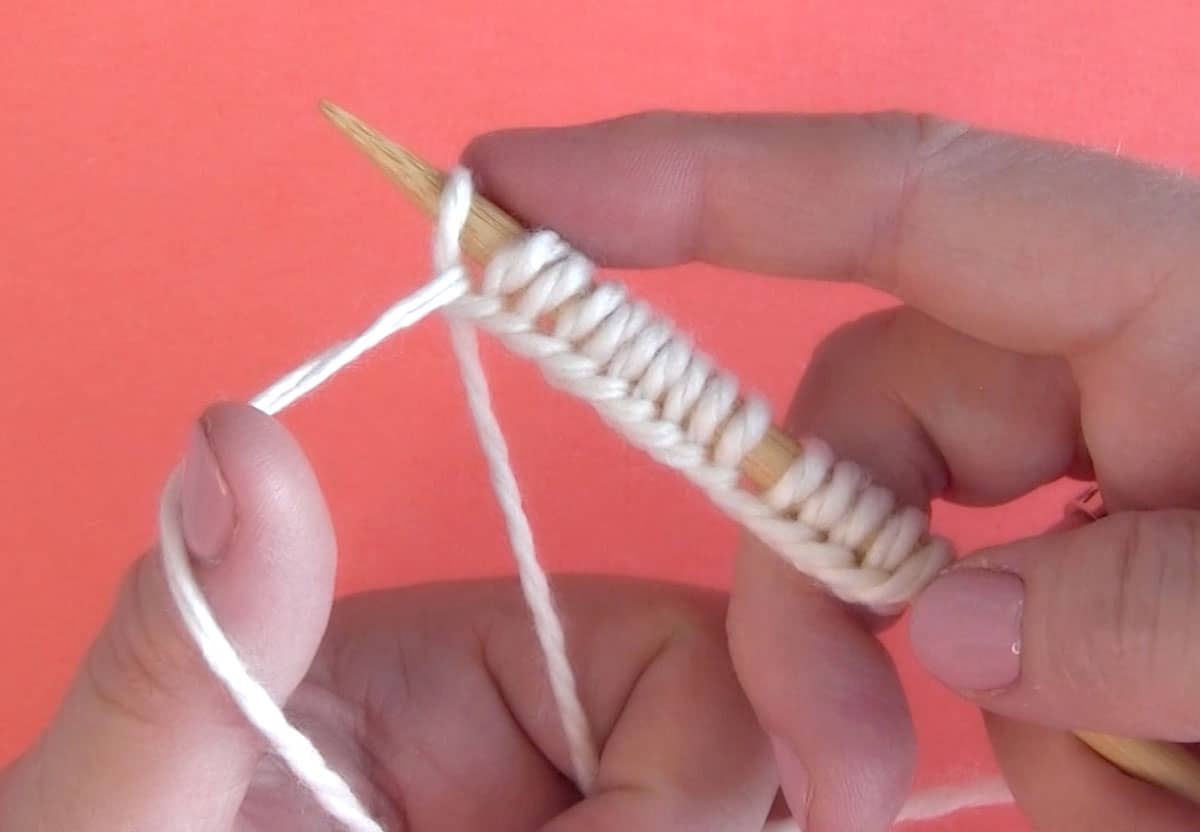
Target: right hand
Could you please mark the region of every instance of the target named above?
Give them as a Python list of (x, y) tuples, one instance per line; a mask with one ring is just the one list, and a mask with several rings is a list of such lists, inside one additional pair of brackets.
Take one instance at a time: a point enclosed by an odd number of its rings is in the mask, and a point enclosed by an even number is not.
[[(850, 324), (822, 346), (800, 388), (788, 427), (820, 436), (919, 507), (938, 497), (976, 505), (997, 505), (1065, 475), (1096, 477), (1114, 516), (1087, 527), (1042, 535), (972, 555), (934, 583), (915, 604), (911, 632), (918, 656), (935, 676), (986, 711), (988, 730), (1015, 795), (1038, 829), (1192, 831), (1200, 822), (1200, 809), (1117, 771), (1072, 737), (1071, 728), (1194, 743), (1200, 735), (1200, 436), (1200, 185), (1185, 177), (1085, 150), (976, 130), (930, 117), (895, 116), (639, 116), (576, 128), (501, 132), (476, 140), (465, 155), (485, 191), (531, 224), (551, 226), (603, 265), (649, 268), (695, 260), (762, 272), (864, 282), (893, 294), (904, 305)], [(761, 547), (749, 542), (741, 554), (729, 627), (740, 678), (772, 738), (787, 800), (811, 832), (885, 830), (908, 791), (914, 764), (914, 740), (902, 693), (889, 660), (861, 619), (820, 592)]]

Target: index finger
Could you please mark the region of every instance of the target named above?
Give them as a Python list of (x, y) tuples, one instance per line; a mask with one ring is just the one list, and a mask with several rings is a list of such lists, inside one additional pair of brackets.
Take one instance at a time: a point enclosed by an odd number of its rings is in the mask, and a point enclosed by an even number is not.
[(693, 260), (775, 274), (867, 281), (963, 332), (1012, 350), (1067, 355), (1104, 341), (1153, 300), (1171, 292), (1200, 258), (1200, 186), (1175, 174), (1062, 144), (985, 131), (931, 117), (897, 113), (874, 115), (699, 115), (650, 113), (576, 127), (503, 131), (475, 139), (463, 156), (485, 192), (529, 224), (552, 227), (602, 264), (623, 267), (661, 266)]

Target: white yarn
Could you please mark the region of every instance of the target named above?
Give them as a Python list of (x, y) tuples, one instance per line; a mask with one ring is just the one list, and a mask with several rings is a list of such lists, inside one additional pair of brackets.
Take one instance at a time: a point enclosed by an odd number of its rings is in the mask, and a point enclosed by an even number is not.
[[(741, 397), (735, 378), (721, 371), (645, 304), (629, 300), (623, 287), (612, 283), (592, 285), (594, 265), (552, 232), (542, 230), (495, 256), (484, 271), (481, 292), (463, 295), (445, 308), (446, 315), (473, 321), (517, 353), (535, 360), (551, 383), (589, 402), (611, 426), (659, 461), (680, 471), (709, 494), (715, 504), (766, 542), (802, 572), (816, 579), (843, 600), (891, 613), (909, 600), (950, 561), (950, 547), (943, 539), (929, 536), (927, 515), (914, 508), (897, 509), (891, 491), (871, 483), (861, 468), (847, 461), (837, 462), (826, 444), (810, 439), (782, 478), (761, 497), (741, 487), (740, 464), (766, 436), (770, 426), (769, 408), (760, 397)], [(552, 332), (543, 332), (538, 322), (554, 320)]]
[[(824, 583), (837, 597), (884, 611), (893, 610), (913, 597), (950, 558), (948, 544), (930, 535), (924, 513), (896, 506), (890, 492), (870, 482), (860, 467), (836, 460), (827, 445), (811, 439), (778, 483), (760, 497), (740, 487), (739, 464), (766, 436), (770, 423), (767, 405), (757, 397), (742, 398), (735, 378), (720, 371), (644, 304), (628, 300), (622, 286), (592, 283), (593, 265), (551, 232), (535, 232), (495, 257), (484, 271), (482, 292), (473, 293), (460, 257), (459, 240), (469, 214), (473, 190), (468, 172), (458, 169), (446, 181), (433, 240), (434, 280), (391, 307), (361, 334), (332, 347), (281, 378), (251, 402), (268, 414), (282, 411), (392, 335), (440, 309), (447, 317), (467, 400), (508, 533), (569, 751), (575, 781), (585, 794), (591, 789), (600, 761), (571, 667), (562, 625), (535, 548), (469, 322), (490, 331), (515, 352), (536, 360), (550, 382), (584, 399), (629, 440), (705, 489), (716, 505), (766, 541), (799, 570)], [(246, 717), (329, 814), (351, 832), (384, 832), (340, 775), (333, 771), (313, 744), (290, 723), (267, 691), (255, 681), (215, 620), (191, 571), (181, 526), (177, 471), (168, 482), (160, 506), (161, 549), (171, 594), (204, 658)], [(1002, 784), (986, 782), (963, 789), (945, 789), (913, 797), (900, 819), (928, 818), (1011, 799)], [(538, 331), (538, 323), (549, 318), (555, 322), (550, 333)]]
[(946, 786), (934, 787), (915, 794), (907, 801), (897, 818), (897, 823), (908, 823), (934, 819), (964, 810), (1011, 804), (1013, 796), (1004, 778), (998, 776), (978, 781), (965, 788), (961, 786)]
[(235, 649), (225, 636), (197, 585), (190, 567), (180, 519), (179, 470), (168, 481), (160, 506), (160, 544), (168, 586), (185, 624), (210, 668), (225, 686), (241, 711), (327, 812), (351, 832), (385, 832), (358, 800), (345, 780), (329, 767), (321, 754), (306, 736), (289, 723), (285, 715), (266, 690), (251, 675)]

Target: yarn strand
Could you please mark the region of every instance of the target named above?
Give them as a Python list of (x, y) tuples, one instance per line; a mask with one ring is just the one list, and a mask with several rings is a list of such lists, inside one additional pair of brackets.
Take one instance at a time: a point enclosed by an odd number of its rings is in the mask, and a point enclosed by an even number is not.
[(569, 661), (561, 618), (555, 606), (547, 576), (537, 559), (532, 532), (521, 504), (520, 492), (508, 458), (506, 443), (489, 401), (487, 383), (480, 360), (474, 331), (466, 324), (452, 320), (449, 324), (453, 347), (459, 363), (467, 399), (482, 449), (490, 466), (493, 489), (508, 524), (512, 551), (517, 565), (519, 579), (547, 667), (548, 678), (566, 738), (576, 785), (584, 795), (591, 791), (600, 764), (587, 718), (578, 694), (575, 677)]
[[(590, 793), (599, 765), (599, 758), (570, 663), (561, 617), (555, 606), (547, 575), (538, 560), (531, 526), (522, 504), (521, 492), (509, 458), (507, 443), (494, 410), (473, 327), (452, 317), (448, 321), (452, 349), (456, 358), (468, 408), (482, 452), (488, 465), (492, 489), (504, 518), (520, 584), (546, 666), (548, 679), (565, 736), (577, 788), (584, 794)], [(434, 269), (446, 275), (461, 266), (460, 235), (471, 205), (472, 191), (469, 175), (452, 176), (443, 193), (442, 212), (448, 219), (435, 226), (432, 255)]]
[[(462, 263), (459, 242), (474, 195), (469, 173), (457, 168), (446, 181), (432, 243), (433, 280), (389, 308), (357, 336), (332, 346), (265, 388), (251, 403), (270, 415), (283, 411), (394, 335), (438, 311), (445, 316), (472, 420), (502, 515), (567, 746), (574, 780), (583, 794), (591, 792), (600, 760), (569, 658), (564, 629), (546, 573), (540, 564), (503, 433), (494, 412), (473, 326), (487, 330), (515, 352), (535, 360), (551, 383), (589, 402), (608, 423), (658, 461), (682, 472), (709, 495), (716, 506), (767, 542), (795, 568), (818, 579), (838, 597), (882, 611), (897, 609), (925, 585), (949, 558), (949, 544), (928, 534), (927, 517), (914, 509), (896, 508), (894, 498), (851, 463), (836, 460), (826, 445), (810, 439), (791, 468), (769, 492), (759, 496), (741, 488), (737, 467), (770, 426), (765, 402), (740, 394), (735, 378), (720, 371), (645, 305), (628, 300), (621, 286), (592, 283), (592, 264), (550, 232), (537, 232), (495, 258), (484, 270), (482, 291), (473, 291)], [(384, 832), (341, 775), (334, 771), (311, 741), (289, 723), (281, 707), (251, 674), (217, 623), (190, 568), (180, 517), (179, 471), (169, 477), (159, 505), (160, 549), (171, 595), (203, 658), (246, 718), (327, 813), (349, 832)], [(936, 818), (962, 809), (1012, 801), (1004, 782), (996, 780), (913, 795), (899, 820)], [(552, 332), (541, 332), (539, 322), (554, 319)]]
[[(384, 832), (341, 775), (334, 771), (311, 741), (292, 725), (264, 687), (252, 677), (235, 649), (219, 626), (191, 570), (181, 523), (178, 470), (168, 481), (160, 502), (159, 534), (161, 554), (169, 589), (184, 623), (211, 671), (224, 685), (239, 710), (328, 814), (352, 832)], [(399, 331), (409, 327), (466, 293), (470, 289), (465, 270), (455, 262), (442, 270), (429, 283), (390, 307), (359, 335), (335, 345), (277, 380), (250, 402), (268, 415), (279, 413), (332, 378), (337, 373)], [(469, 198), (453, 200), (450, 193), (446, 201), (445, 222), (441, 224), (442, 236), (460, 233), (469, 209)]]
[(159, 521), (161, 554), (170, 591), (185, 624), (213, 673), (223, 684), (248, 721), (269, 743), (271, 748), (306, 787), (325, 811), (351, 832), (385, 832), (357, 798), (346, 781), (329, 767), (321, 753), (305, 735), (293, 726), (265, 688), (254, 679), (216, 621), (196, 582), (190, 567), (180, 519), (179, 470), (168, 481), (161, 503)]

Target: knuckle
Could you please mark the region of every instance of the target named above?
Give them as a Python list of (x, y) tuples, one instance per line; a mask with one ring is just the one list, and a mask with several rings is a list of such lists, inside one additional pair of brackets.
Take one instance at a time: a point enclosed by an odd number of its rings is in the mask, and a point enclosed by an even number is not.
[(1189, 511), (1131, 512), (1109, 518), (1109, 558), (1098, 604), (1103, 626), (1086, 628), (1083, 656), (1095, 675), (1103, 677), (1115, 672), (1140, 688), (1136, 694), (1164, 709), (1182, 726), (1200, 727), (1190, 692), (1200, 675), (1200, 649), (1196, 637), (1200, 630), (1200, 618), (1196, 606), (1200, 596), (1197, 561), (1200, 556), (1200, 513)]
[(892, 110), (863, 116), (868, 125), (879, 131), (887, 140), (891, 141), (895, 150), (903, 160), (910, 163), (934, 159), (972, 131), (971, 125), (930, 112)]
[(636, 135), (670, 135), (679, 130), (685, 130), (699, 119), (697, 114), (685, 111), (662, 108), (655, 108), (641, 111), (614, 119), (611, 123), (629, 130)]
[[(904, 501), (919, 505), (944, 492), (949, 482), (949, 469), (933, 426), (925, 417), (924, 406), (912, 398), (913, 387), (906, 368), (897, 364), (896, 355), (923, 357), (936, 330), (924, 316), (909, 307), (894, 307), (869, 314), (835, 330), (816, 347), (795, 392), (784, 425), (794, 435), (815, 434), (832, 443), (840, 453), (866, 467), (872, 479), (890, 488)], [(847, 423), (846, 414), (864, 414), (854, 420)], [(871, 429), (863, 433), (863, 424), (869, 424)]]
[(912, 137), (911, 157), (921, 163), (939, 160), (967, 137), (974, 134), (970, 125), (964, 122), (928, 113), (915, 113), (910, 116), (910, 130)]
[(699, 653), (725, 656), (728, 651), (729, 628), (727, 599), (720, 594), (703, 588), (680, 586), (663, 591), (662, 587), (650, 585), (644, 591), (653, 592), (653, 606), (649, 621), (660, 651), (678, 649)]
[(736, 642), (731, 646), (730, 639), (745, 635), (736, 632), (730, 619), (728, 599), (719, 593), (696, 587), (674, 587), (671, 591), (655, 593), (652, 610), (646, 620), (649, 634), (645, 667), (653, 666), (666, 656), (685, 656), (689, 665), (708, 668), (714, 679), (726, 675), (733, 677), (734, 658), (730, 651), (737, 649)]
[[(806, 367), (802, 381), (802, 391), (807, 398), (823, 401), (835, 401), (847, 395), (847, 378), (856, 378), (877, 387), (888, 369), (886, 359), (897, 342), (905, 340), (913, 313), (907, 307), (894, 307), (868, 314), (838, 327), (817, 344)], [(905, 347), (913, 347), (910, 341)]]
[(170, 706), (184, 698), (194, 702), (198, 693), (197, 680), (207, 680), (207, 674), (198, 673), (202, 659), (172, 610), (161, 609), (167, 594), (158, 586), (157, 564), (145, 558), (135, 566), (122, 585), (114, 615), (85, 662), (84, 673), (90, 692), (103, 705), (138, 721), (155, 724), (172, 711)]
[(872, 354), (877, 343), (877, 337), (886, 326), (886, 322), (895, 316), (896, 310), (885, 310), (840, 326), (819, 342), (812, 353), (804, 374), (804, 382), (823, 391), (840, 386), (846, 371), (863, 363), (864, 359)]
[(933, 172), (944, 173), (970, 154), (960, 152), (981, 135), (968, 124), (925, 112), (890, 111), (862, 116), (869, 133), (876, 134), (883, 146), (884, 167), (890, 174), (880, 178), (885, 188), (878, 201), (872, 227), (859, 268), (861, 274), (883, 288), (895, 291), (894, 283), (901, 279), (907, 229), (925, 179)]
[(672, 633), (707, 649), (712, 648), (724, 652), (726, 643), (725, 604), (718, 594), (696, 592), (680, 597), (676, 602), (667, 607)]

